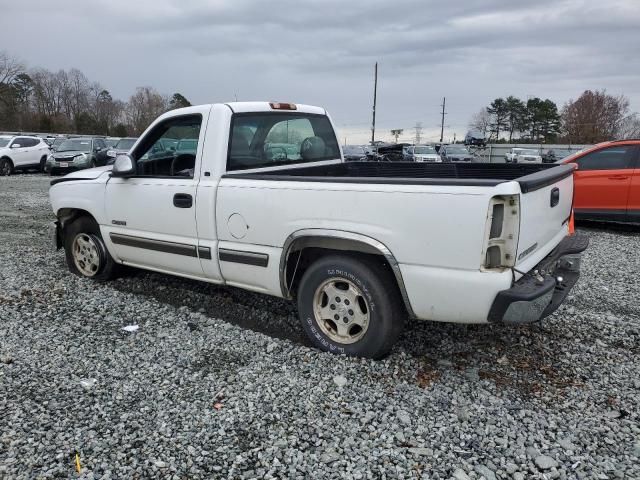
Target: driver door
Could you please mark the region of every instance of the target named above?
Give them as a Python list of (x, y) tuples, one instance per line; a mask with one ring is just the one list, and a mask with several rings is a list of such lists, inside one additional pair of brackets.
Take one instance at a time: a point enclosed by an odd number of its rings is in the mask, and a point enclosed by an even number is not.
[[(203, 109), (200, 113), (172, 117), (158, 122), (147, 131), (131, 155), (136, 164), (136, 175), (127, 178), (111, 177), (106, 185), (105, 200), (108, 222), (105, 239), (109, 244), (109, 250), (120, 260), (129, 265), (193, 277), (203, 277), (204, 273), (200, 263), (196, 222), (196, 188), (199, 180), (206, 122), (208, 117), (208, 110)], [(179, 155), (173, 150), (162, 149), (162, 155), (158, 147), (170, 140), (188, 139), (197, 141), (196, 153)]]

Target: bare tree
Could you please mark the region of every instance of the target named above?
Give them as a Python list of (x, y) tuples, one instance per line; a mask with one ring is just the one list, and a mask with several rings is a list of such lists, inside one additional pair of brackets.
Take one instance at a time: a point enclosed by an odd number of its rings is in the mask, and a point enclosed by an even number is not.
[(155, 118), (169, 109), (167, 98), (159, 93), (154, 88), (146, 86), (137, 88), (135, 93), (130, 98), (127, 107), (127, 115), (131, 126), (136, 134), (142, 133), (146, 128)]
[(477, 131), (483, 134), (484, 137), (487, 137), (491, 123), (491, 117), (486, 107), (485, 107), (472, 116), (471, 120), (469, 123), (469, 128)]
[(0, 51), (0, 97), (4, 91), (14, 80), (18, 75), (25, 72), (25, 67), (23, 63), (16, 58), (11, 56), (5, 51)]
[(567, 102), (562, 109), (562, 123), (570, 141), (574, 143), (597, 143), (615, 138), (623, 120), (629, 109), (629, 100), (623, 95), (615, 96), (607, 94), (605, 90), (597, 91), (586, 90), (578, 99)]
[(617, 139), (636, 139), (640, 138), (640, 116), (637, 112), (624, 117), (621, 121), (618, 128), (617, 135)]

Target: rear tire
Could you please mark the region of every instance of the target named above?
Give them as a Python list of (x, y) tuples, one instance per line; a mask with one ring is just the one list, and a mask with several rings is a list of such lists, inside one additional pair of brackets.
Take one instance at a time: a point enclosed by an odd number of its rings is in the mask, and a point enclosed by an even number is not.
[(47, 157), (42, 157), (40, 161), (39, 170), (41, 173), (45, 173), (45, 169)]
[(303, 275), (298, 290), (298, 305), (299, 315), (305, 332), (315, 347), (333, 353), (378, 359), (387, 355), (402, 332), (404, 321), (404, 313), (397, 286), (387, 271), (379, 264), (372, 260), (341, 255), (332, 255), (321, 259), (312, 264)]
[(9, 176), (14, 173), (14, 168), (13, 164), (10, 159), (4, 158), (0, 160), (0, 176)]
[(86, 216), (81, 216), (64, 228), (64, 245), (67, 265), (70, 271), (79, 276), (92, 279), (99, 282), (108, 281), (116, 276), (120, 267), (113, 259), (109, 253), (102, 239), (98, 225), (93, 218)]

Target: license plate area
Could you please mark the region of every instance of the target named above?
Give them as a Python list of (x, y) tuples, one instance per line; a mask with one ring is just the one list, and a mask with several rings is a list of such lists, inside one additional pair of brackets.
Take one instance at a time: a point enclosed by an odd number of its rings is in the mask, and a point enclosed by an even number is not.
[(61, 167), (68, 167), (69, 165), (69, 163), (67, 162), (60, 162), (59, 165)]

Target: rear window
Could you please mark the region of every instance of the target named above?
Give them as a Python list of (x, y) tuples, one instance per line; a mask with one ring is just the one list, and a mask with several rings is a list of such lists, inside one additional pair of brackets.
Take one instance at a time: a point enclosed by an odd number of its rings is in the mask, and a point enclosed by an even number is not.
[(282, 113), (264, 112), (266, 113), (235, 114), (232, 119), (227, 166), (228, 171), (248, 169), (336, 159), (340, 159), (340, 151), (334, 131), (326, 116), (300, 113)]

